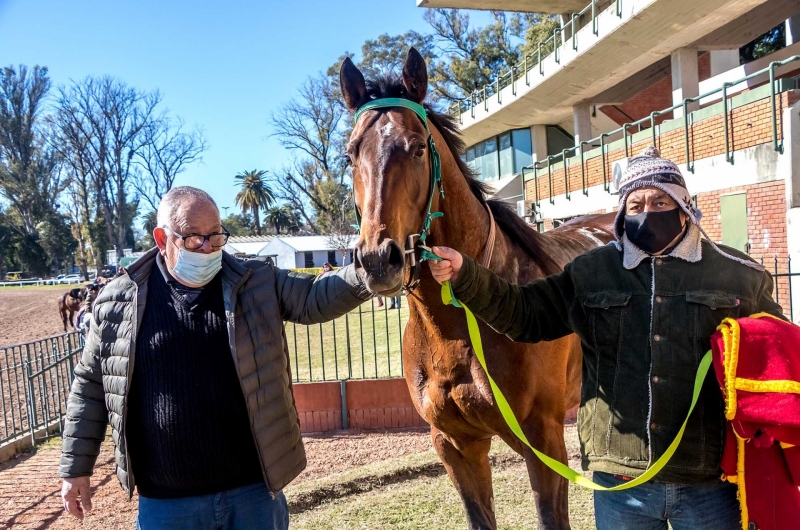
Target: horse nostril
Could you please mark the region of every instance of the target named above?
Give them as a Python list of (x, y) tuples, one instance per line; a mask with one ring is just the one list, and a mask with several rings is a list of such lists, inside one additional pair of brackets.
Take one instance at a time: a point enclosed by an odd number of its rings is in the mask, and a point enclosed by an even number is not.
[(388, 254), (387, 264), (391, 266), (397, 266), (402, 267), (404, 264), (404, 254), (402, 249), (395, 241), (390, 241), (387, 248)]

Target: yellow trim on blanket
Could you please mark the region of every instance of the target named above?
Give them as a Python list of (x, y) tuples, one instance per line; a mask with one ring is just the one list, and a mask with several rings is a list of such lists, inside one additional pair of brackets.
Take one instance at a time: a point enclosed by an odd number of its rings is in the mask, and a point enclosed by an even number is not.
[(760, 393), (765, 393), (769, 392), (776, 393), (785, 393), (800, 394), (800, 382), (789, 380), (757, 380), (741, 378), (735, 378), (735, 389), (751, 392)]
[(790, 448), (795, 447), (795, 445), (784, 442), (780, 442), (780, 445), (782, 449), (786, 449)]
[(743, 530), (748, 530), (749, 522), (749, 517), (746, 500), (745, 473), (745, 446), (746, 440), (736, 435), (738, 448), (737, 469), (738, 477), (737, 475), (738, 496), (740, 504), (742, 520), (742, 526)]
[(732, 318), (725, 318), (717, 328), (722, 333), (724, 346), (723, 359), (722, 359), (725, 376), (726, 409), (725, 413), (727, 420), (733, 420), (735, 416), (737, 404), (736, 395), (736, 389), (734, 384), (736, 377), (736, 370), (738, 362), (739, 343), (740, 337), (740, 328), (738, 322)]

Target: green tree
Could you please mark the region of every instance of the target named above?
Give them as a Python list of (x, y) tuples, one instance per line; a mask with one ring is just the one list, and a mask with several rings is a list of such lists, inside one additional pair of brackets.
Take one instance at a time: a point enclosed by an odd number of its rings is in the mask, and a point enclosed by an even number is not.
[(38, 243), (41, 248), (45, 251), (47, 258), (47, 272), (53, 272), (65, 270), (73, 264), (71, 258), (77, 247), (77, 242), (73, 236), (68, 218), (61, 214), (54, 211), (50, 213), (47, 219), (37, 224), (37, 232), (39, 236)]
[(241, 173), (235, 176), (241, 189), (235, 198), (236, 205), (240, 207), (244, 213), (248, 212), (252, 213), (254, 221), (254, 228), (256, 235), (261, 235), (261, 231), (259, 219), (259, 210), (263, 210), (270, 206), (274, 201), (274, 194), (264, 178), (266, 171), (251, 170)]
[(252, 236), (254, 235), (253, 226), (253, 217), (246, 213), (241, 214), (233, 214), (222, 220), (221, 222), (224, 228), (230, 233), (232, 237)]
[(265, 224), (269, 224), (274, 230), (276, 235), (281, 233), (281, 229), (285, 228), (288, 229), (291, 225), (293, 220), (292, 218), (291, 211), (288, 205), (283, 205), (281, 206), (276, 206), (268, 209), (265, 213)]

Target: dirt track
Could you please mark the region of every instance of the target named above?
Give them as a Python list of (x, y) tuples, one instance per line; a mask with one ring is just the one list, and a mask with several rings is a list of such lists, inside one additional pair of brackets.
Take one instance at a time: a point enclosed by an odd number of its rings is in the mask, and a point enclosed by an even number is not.
[(0, 288), (0, 347), (42, 338), (52, 335), (62, 333), (63, 329), (56, 304), (57, 298), (69, 289), (65, 286), (61, 288)]

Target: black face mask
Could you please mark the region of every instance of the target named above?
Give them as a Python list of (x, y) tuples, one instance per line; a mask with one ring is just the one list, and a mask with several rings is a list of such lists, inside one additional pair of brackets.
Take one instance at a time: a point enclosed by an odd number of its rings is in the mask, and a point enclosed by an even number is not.
[(676, 208), (672, 210), (661, 212), (646, 212), (634, 215), (625, 215), (625, 222), (624, 229), (628, 239), (635, 245), (646, 252), (652, 254), (663, 250), (683, 231), (684, 226), (681, 222), (680, 209)]

